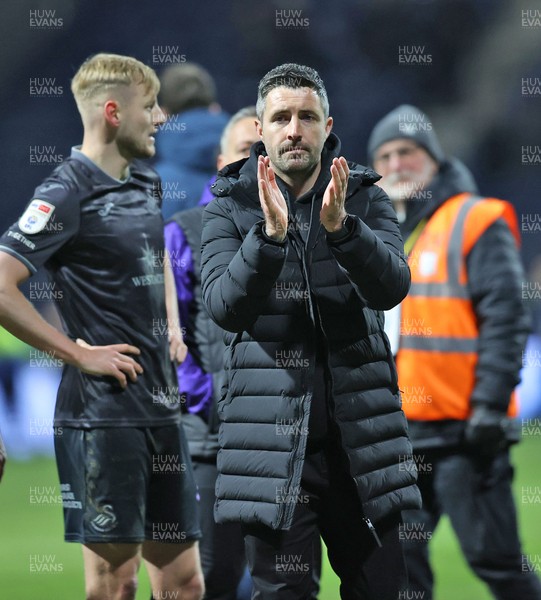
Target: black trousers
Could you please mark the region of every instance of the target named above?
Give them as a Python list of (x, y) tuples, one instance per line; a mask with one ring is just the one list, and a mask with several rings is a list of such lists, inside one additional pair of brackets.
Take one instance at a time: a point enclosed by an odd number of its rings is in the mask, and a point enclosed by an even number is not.
[(252, 599), (267, 600), (300, 600), (316, 598), (319, 586), (320, 534), (326, 544), (331, 565), (341, 580), (340, 593), (344, 600), (397, 600), (399, 591), (405, 583), (405, 568), (399, 537), (400, 514), (395, 514), (375, 525), (382, 544), (380, 549), (364, 521), (361, 506), (354, 483), (347, 471), (340, 450), (333, 451), (322, 451), (306, 456), (301, 486), (295, 498), (296, 504), (292, 528), (286, 531), (276, 531), (264, 526), (243, 526), (248, 564), (253, 578), (254, 592)]
[(203, 536), (199, 545), (203, 573), (206, 587), (205, 600), (237, 600), (237, 588), (245, 570), (246, 563), (243, 537), (239, 523), (215, 524), (213, 513), (215, 498), (215, 489), (217, 474), (217, 466), (213, 463), (208, 463), (193, 459), (194, 477), (197, 485), (200, 498), (200, 523)]
[(489, 587), (494, 597), (500, 600), (541, 600), (541, 585), (526, 556), (522, 555), (517, 528), (516, 512), (511, 489), (513, 474), (508, 451), (501, 452), (495, 457), (488, 457), (470, 453), (447, 450), (416, 455), (416, 461), (420, 466), (418, 483), (423, 497), (423, 509), (403, 512), (404, 523), (401, 532), (409, 575), (409, 595), (404, 593), (403, 598), (416, 597), (432, 600), (433, 576), (429, 563), (428, 548), (429, 542), (442, 514), (448, 515), (465, 557), (470, 567)]

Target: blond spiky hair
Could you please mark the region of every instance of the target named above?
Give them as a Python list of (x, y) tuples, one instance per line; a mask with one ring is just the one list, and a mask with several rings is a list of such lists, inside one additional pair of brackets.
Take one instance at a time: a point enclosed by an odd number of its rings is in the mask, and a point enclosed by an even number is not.
[(99, 53), (86, 60), (77, 71), (71, 83), (71, 90), (79, 107), (92, 99), (98, 94), (112, 89), (119, 86), (129, 86), (133, 84), (143, 84), (147, 90), (158, 94), (160, 86), (159, 80), (153, 69), (133, 57), (104, 53)]

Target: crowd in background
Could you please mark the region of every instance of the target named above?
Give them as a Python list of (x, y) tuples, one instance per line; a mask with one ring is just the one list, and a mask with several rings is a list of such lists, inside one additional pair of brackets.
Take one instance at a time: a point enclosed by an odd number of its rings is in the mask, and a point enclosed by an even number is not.
[[(2, 136), (2, 186), (5, 195), (0, 221), (3, 230), (17, 218), (38, 183), (70, 150), (70, 144), (82, 136), (68, 85), (76, 67), (85, 57), (101, 50), (132, 54), (159, 71), (173, 62), (193, 61), (205, 66), (215, 80), (218, 100), (224, 115), (215, 108), (216, 133), (235, 109), (253, 103), (255, 86), (262, 73), (280, 62), (291, 61), (314, 65), (326, 81), (336, 128), (346, 154), (361, 163), (366, 163), (366, 141), (373, 124), (397, 104), (412, 102), (431, 114), (443, 145), (472, 168), (482, 194), (509, 199), (514, 204), (520, 220), (534, 217), (541, 188), (540, 165), (535, 159), (541, 125), (537, 115), (541, 95), (534, 85), (540, 66), (538, 29), (522, 17), (528, 7), (516, 2), (471, 0), (358, 2), (342, 0), (330, 7), (310, 0), (288, 3), (272, 2), (261, 5), (239, 0), (228, 3), (211, 2), (208, 10), (189, 10), (184, 3), (140, 3), (137, 7), (125, 0), (107, 6), (108, 20), (103, 19), (104, 2), (76, 2), (57, 0), (44, 7), (55, 14), (56, 27), (29, 26), (30, 4), (22, 3), (5, 10), (6, 50), (1, 59), (4, 85), (0, 91), (0, 104), (6, 117), (0, 125)], [(31, 357), (30, 349), (14, 343), (3, 333), (0, 347), (4, 396), (0, 416), (5, 428), (18, 409), (12, 398), (28, 394), (23, 372), (32, 366), (31, 377), (40, 390), (40, 399), (32, 400), (32, 408), (21, 409), (20, 414), (31, 413), (37, 425), (51, 423), (54, 389), (61, 369), (56, 365), (45, 366), (47, 357)], [(535, 359), (541, 333), (538, 241), (535, 226), (522, 229), (522, 255), (528, 278), (525, 299), (534, 313), (534, 333), (528, 350)], [(25, 416), (23, 431), (6, 440), (20, 457), (44, 448), (43, 436), (31, 435)], [(539, 370), (533, 359), (524, 379), (530, 389), (538, 388)], [(199, 141), (197, 119), (193, 123), (193, 136), (184, 151), (189, 159)], [(37, 383), (40, 375), (51, 389), (50, 402), (43, 402), (44, 384)], [(524, 414), (531, 417), (539, 410), (538, 403), (528, 401)], [(406, 55), (419, 57), (416, 63), (400, 59)], [(511, 39), (516, 52), (505, 51)], [(160, 135), (175, 139), (164, 129)], [(44, 311), (48, 302), (37, 301)], [(530, 161), (524, 160), (525, 152), (532, 154)], [(130, 27), (108, 25), (129, 23)], [(216, 156), (208, 156), (209, 166)]]

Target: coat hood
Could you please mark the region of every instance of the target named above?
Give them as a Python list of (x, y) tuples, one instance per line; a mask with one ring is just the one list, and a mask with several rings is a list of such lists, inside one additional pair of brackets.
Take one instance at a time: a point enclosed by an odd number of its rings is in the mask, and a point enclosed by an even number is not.
[(214, 113), (202, 108), (198, 108), (175, 115), (174, 120), (164, 124), (156, 137), (156, 154), (158, 163), (173, 163), (177, 165), (183, 165), (189, 168), (212, 173), (215, 169), (217, 155), (219, 151), (219, 141), (223, 130), (228, 120), (228, 115), (222, 112)]

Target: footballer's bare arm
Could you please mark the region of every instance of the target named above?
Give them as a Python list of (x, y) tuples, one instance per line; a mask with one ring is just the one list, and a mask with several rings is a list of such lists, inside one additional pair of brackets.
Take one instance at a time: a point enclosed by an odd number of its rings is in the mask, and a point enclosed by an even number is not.
[(126, 387), (128, 377), (135, 382), (138, 374), (142, 373), (142, 368), (129, 354), (140, 355), (139, 349), (128, 344), (117, 344), (105, 346), (78, 345), (44, 320), (34, 307), (19, 290), (19, 285), (27, 279), (31, 273), (23, 263), (6, 252), (0, 251), (0, 325), (26, 343), (40, 350), (52, 353), (55, 357), (75, 366), (86, 373), (94, 375), (111, 376), (117, 379), (122, 387)]

